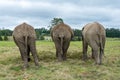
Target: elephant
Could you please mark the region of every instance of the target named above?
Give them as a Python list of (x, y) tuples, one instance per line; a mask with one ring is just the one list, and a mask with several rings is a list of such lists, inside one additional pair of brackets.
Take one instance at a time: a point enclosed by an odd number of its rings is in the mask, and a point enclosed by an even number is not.
[(86, 60), (87, 58), (87, 54), (88, 44), (91, 48), (92, 52), (92, 57), (95, 61), (95, 65), (96, 64), (100, 65), (102, 62), (102, 57), (104, 53), (104, 49), (106, 40), (106, 33), (105, 28), (101, 24), (97, 22), (92, 22), (94, 23), (89, 23), (85, 25), (82, 29), (82, 38), (83, 52), (83, 60)]
[(66, 60), (66, 54), (69, 47), (71, 38), (74, 36), (73, 30), (69, 27), (71, 26), (68, 26), (68, 25), (64, 23), (61, 23), (55, 26), (51, 29), (51, 36), (53, 41), (55, 45), (56, 51), (56, 56), (58, 60), (58, 61), (62, 61)]
[(30, 25), (24, 22), (24, 23), (21, 24), (15, 27), (15, 28), (12, 35), (13, 35), (14, 42), (15, 42), (18, 47), (20, 51), (21, 57), (24, 63), (23, 68), (25, 68), (29, 67), (28, 62), (30, 62), (31, 58), (30, 60), (30, 51), (34, 59), (34, 61), (36, 66), (39, 66), (38, 57), (36, 49), (35, 41), (36, 39), (36, 34), (34, 28)]

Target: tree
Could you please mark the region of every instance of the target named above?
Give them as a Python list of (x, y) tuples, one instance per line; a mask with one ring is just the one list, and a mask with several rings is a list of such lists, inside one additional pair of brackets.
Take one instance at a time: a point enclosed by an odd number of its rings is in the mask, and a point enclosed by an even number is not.
[(112, 38), (116, 37), (120, 38), (120, 30), (119, 29), (111, 28), (109, 29), (108, 27), (106, 30), (106, 36), (108, 37), (112, 37)]
[(2, 36), (0, 36), (0, 41), (3, 41)]
[(8, 41), (8, 38), (5, 34), (4, 39), (6, 41)]
[(44, 40), (44, 36), (42, 34), (40, 37), (40, 40)]
[(11, 36), (13, 31), (12, 31), (8, 29), (2, 29), (4, 30), (0, 30), (1, 37), (2, 36), (6, 36), (4, 35), (8, 36)]
[(74, 31), (74, 38), (73, 36), (72, 41), (81, 41), (81, 37), (82, 33), (81, 30), (77, 29), (72, 30)]
[(36, 34), (37, 40), (39, 40), (40, 36), (40, 34), (38, 30), (37, 29)]
[(62, 23), (64, 23), (62, 18), (53, 18), (53, 20), (51, 20), (50, 25), (51, 26), (48, 26), (50, 29), (56, 25)]
[[(40, 39), (41, 41), (41, 36), (44, 37), (46, 35), (50, 35), (50, 30), (48, 30), (44, 28), (38, 28), (40, 29), (35, 29), (37, 38), (38, 41)], [(43, 39), (43, 38), (42, 37), (42, 39)]]

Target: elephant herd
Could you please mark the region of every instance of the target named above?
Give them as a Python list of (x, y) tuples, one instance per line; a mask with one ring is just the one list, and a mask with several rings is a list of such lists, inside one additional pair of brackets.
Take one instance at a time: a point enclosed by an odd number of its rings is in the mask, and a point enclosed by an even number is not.
[[(88, 45), (91, 47), (92, 51), (92, 57), (95, 61), (96, 64), (101, 64), (102, 62), (102, 57), (104, 53), (104, 49), (106, 38), (106, 34), (105, 30), (103, 26), (97, 22), (92, 22), (94, 23), (89, 23), (82, 28), (82, 36), (83, 52), (83, 60), (87, 60), (87, 51)], [(36, 49), (36, 44), (35, 42), (36, 38), (36, 34), (34, 28), (30, 25), (26, 23), (23, 23), (21, 24), (16, 27), (15, 28), (13, 32), (13, 37), (14, 41), (18, 47), (20, 51), (21, 57), (24, 63), (23, 68), (27, 68), (29, 66), (28, 63), (31, 59), (30, 58), (30, 51), (32, 55), (36, 66), (39, 66), (38, 57)], [(58, 61), (62, 61), (66, 60), (66, 54), (70, 44), (71, 38), (74, 37), (74, 33), (70, 26), (64, 23), (61, 23), (55, 26), (51, 29), (51, 36), (53, 41), (55, 45), (56, 51), (56, 56), (58, 60)]]

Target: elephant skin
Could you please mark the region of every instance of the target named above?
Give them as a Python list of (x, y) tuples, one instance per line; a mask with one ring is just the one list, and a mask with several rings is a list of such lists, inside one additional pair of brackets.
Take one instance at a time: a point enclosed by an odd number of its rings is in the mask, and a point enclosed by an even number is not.
[(71, 30), (70, 26), (66, 25), (68, 24), (61, 23), (55, 26), (51, 29), (51, 35), (52, 39), (54, 42), (56, 49), (56, 56), (58, 59), (58, 61), (61, 61), (66, 60), (66, 54), (69, 47), (70, 41), (74, 34), (72, 28)]
[(39, 66), (37, 53), (35, 43), (36, 38), (36, 34), (34, 28), (32, 26), (25, 23), (21, 24), (16, 27), (15, 28), (13, 32), (13, 37), (14, 41), (18, 47), (20, 51), (21, 57), (24, 62), (24, 66), (22, 67), (27, 68), (29, 66), (28, 63), (30, 60), (30, 52), (31, 52), (34, 59), (35, 65), (38, 66)]
[(82, 32), (82, 36), (83, 50), (83, 59), (86, 60), (87, 58), (87, 51), (88, 45), (91, 47), (92, 51), (92, 58), (95, 59), (95, 64), (101, 64), (102, 62), (102, 57), (104, 53), (104, 50), (106, 38), (106, 34), (105, 29), (101, 24), (97, 22), (92, 22), (94, 23), (89, 23), (83, 27)]

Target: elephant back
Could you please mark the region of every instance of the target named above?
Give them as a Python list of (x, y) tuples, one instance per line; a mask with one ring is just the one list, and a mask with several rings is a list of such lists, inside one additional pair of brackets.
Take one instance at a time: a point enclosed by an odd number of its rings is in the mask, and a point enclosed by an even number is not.
[(17, 26), (16, 27), (13, 32), (13, 36), (18, 37), (28, 36), (31, 37), (36, 38), (36, 34), (34, 29), (31, 25), (24, 23), (22, 24), (21, 24)]
[(62, 23), (57, 25), (51, 30), (51, 35), (55, 37), (56, 35), (56, 37), (64, 35), (66, 37), (73, 37), (74, 33), (73, 35), (73, 30), (70, 28), (71, 27), (66, 24)]

